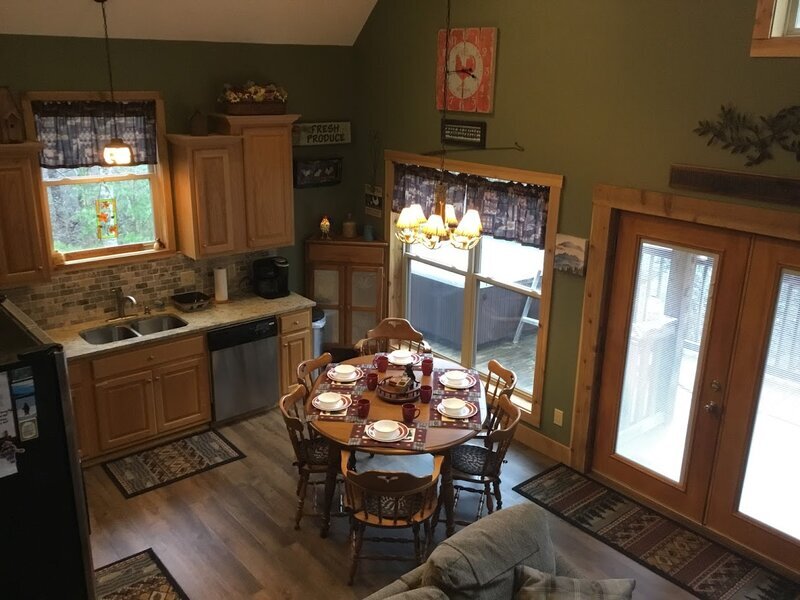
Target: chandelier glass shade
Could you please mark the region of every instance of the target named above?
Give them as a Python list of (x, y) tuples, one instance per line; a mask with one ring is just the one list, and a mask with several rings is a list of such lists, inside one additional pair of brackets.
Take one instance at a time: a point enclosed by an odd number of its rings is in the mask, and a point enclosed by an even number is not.
[(441, 182), (436, 185), (434, 206), (430, 216), (426, 218), (420, 205), (416, 204), (403, 208), (395, 224), (395, 236), (402, 242), (408, 244), (420, 243), (427, 248), (434, 249), (439, 248), (444, 243), (448, 241), (456, 248), (466, 250), (474, 248), (479, 241), (482, 233), (482, 227), (479, 213), (473, 209), (467, 210), (459, 223), (457, 218), (454, 205), (446, 203), (446, 185)]

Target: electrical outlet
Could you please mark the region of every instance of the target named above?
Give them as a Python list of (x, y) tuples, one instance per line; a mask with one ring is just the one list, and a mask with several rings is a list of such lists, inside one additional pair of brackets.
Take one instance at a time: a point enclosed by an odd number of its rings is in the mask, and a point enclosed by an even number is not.
[(554, 409), (553, 417), (553, 421), (555, 425), (559, 426), (563, 426), (563, 411), (558, 409)]
[(194, 271), (186, 271), (182, 272), (180, 276), (180, 280), (181, 286), (186, 287), (193, 287), (195, 284), (195, 275)]

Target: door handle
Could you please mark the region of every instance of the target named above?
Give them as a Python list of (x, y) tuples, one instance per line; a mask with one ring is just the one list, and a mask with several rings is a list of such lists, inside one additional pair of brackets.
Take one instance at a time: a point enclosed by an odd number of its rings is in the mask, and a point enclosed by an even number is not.
[(719, 406), (716, 402), (712, 401), (710, 401), (704, 405), (704, 409), (707, 413), (712, 414), (717, 414), (719, 410)]
[(722, 388), (722, 386), (719, 380), (713, 379), (710, 385), (712, 391), (716, 392), (720, 392)]

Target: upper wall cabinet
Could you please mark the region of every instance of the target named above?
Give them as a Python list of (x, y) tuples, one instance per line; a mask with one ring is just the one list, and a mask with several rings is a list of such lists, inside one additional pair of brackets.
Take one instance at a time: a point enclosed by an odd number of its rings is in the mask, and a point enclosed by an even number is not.
[(49, 278), (49, 261), (47, 244), (43, 231), (43, 220), (38, 156), (41, 144), (30, 143), (0, 144), (0, 287), (9, 287), (45, 281)]
[(195, 259), (208, 256), (233, 253), (245, 247), (242, 142), (239, 136), (201, 136), (169, 135), (177, 231), (179, 249), (185, 254)]
[(211, 120), (213, 128), (220, 133), (242, 137), (244, 173), (246, 240), (247, 249), (260, 249), (294, 245), (294, 219), (292, 165), (292, 125), (301, 115), (240, 116), (212, 115)]

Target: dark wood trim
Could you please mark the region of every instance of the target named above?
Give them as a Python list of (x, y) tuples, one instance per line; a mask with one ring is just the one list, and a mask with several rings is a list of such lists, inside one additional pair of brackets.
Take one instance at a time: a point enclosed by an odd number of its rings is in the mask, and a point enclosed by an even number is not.
[(800, 205), (800, 179), (770, 176), (679, 164), (673, 164), (670, 169), (670, 187), (746, 199), (796, 206)]

